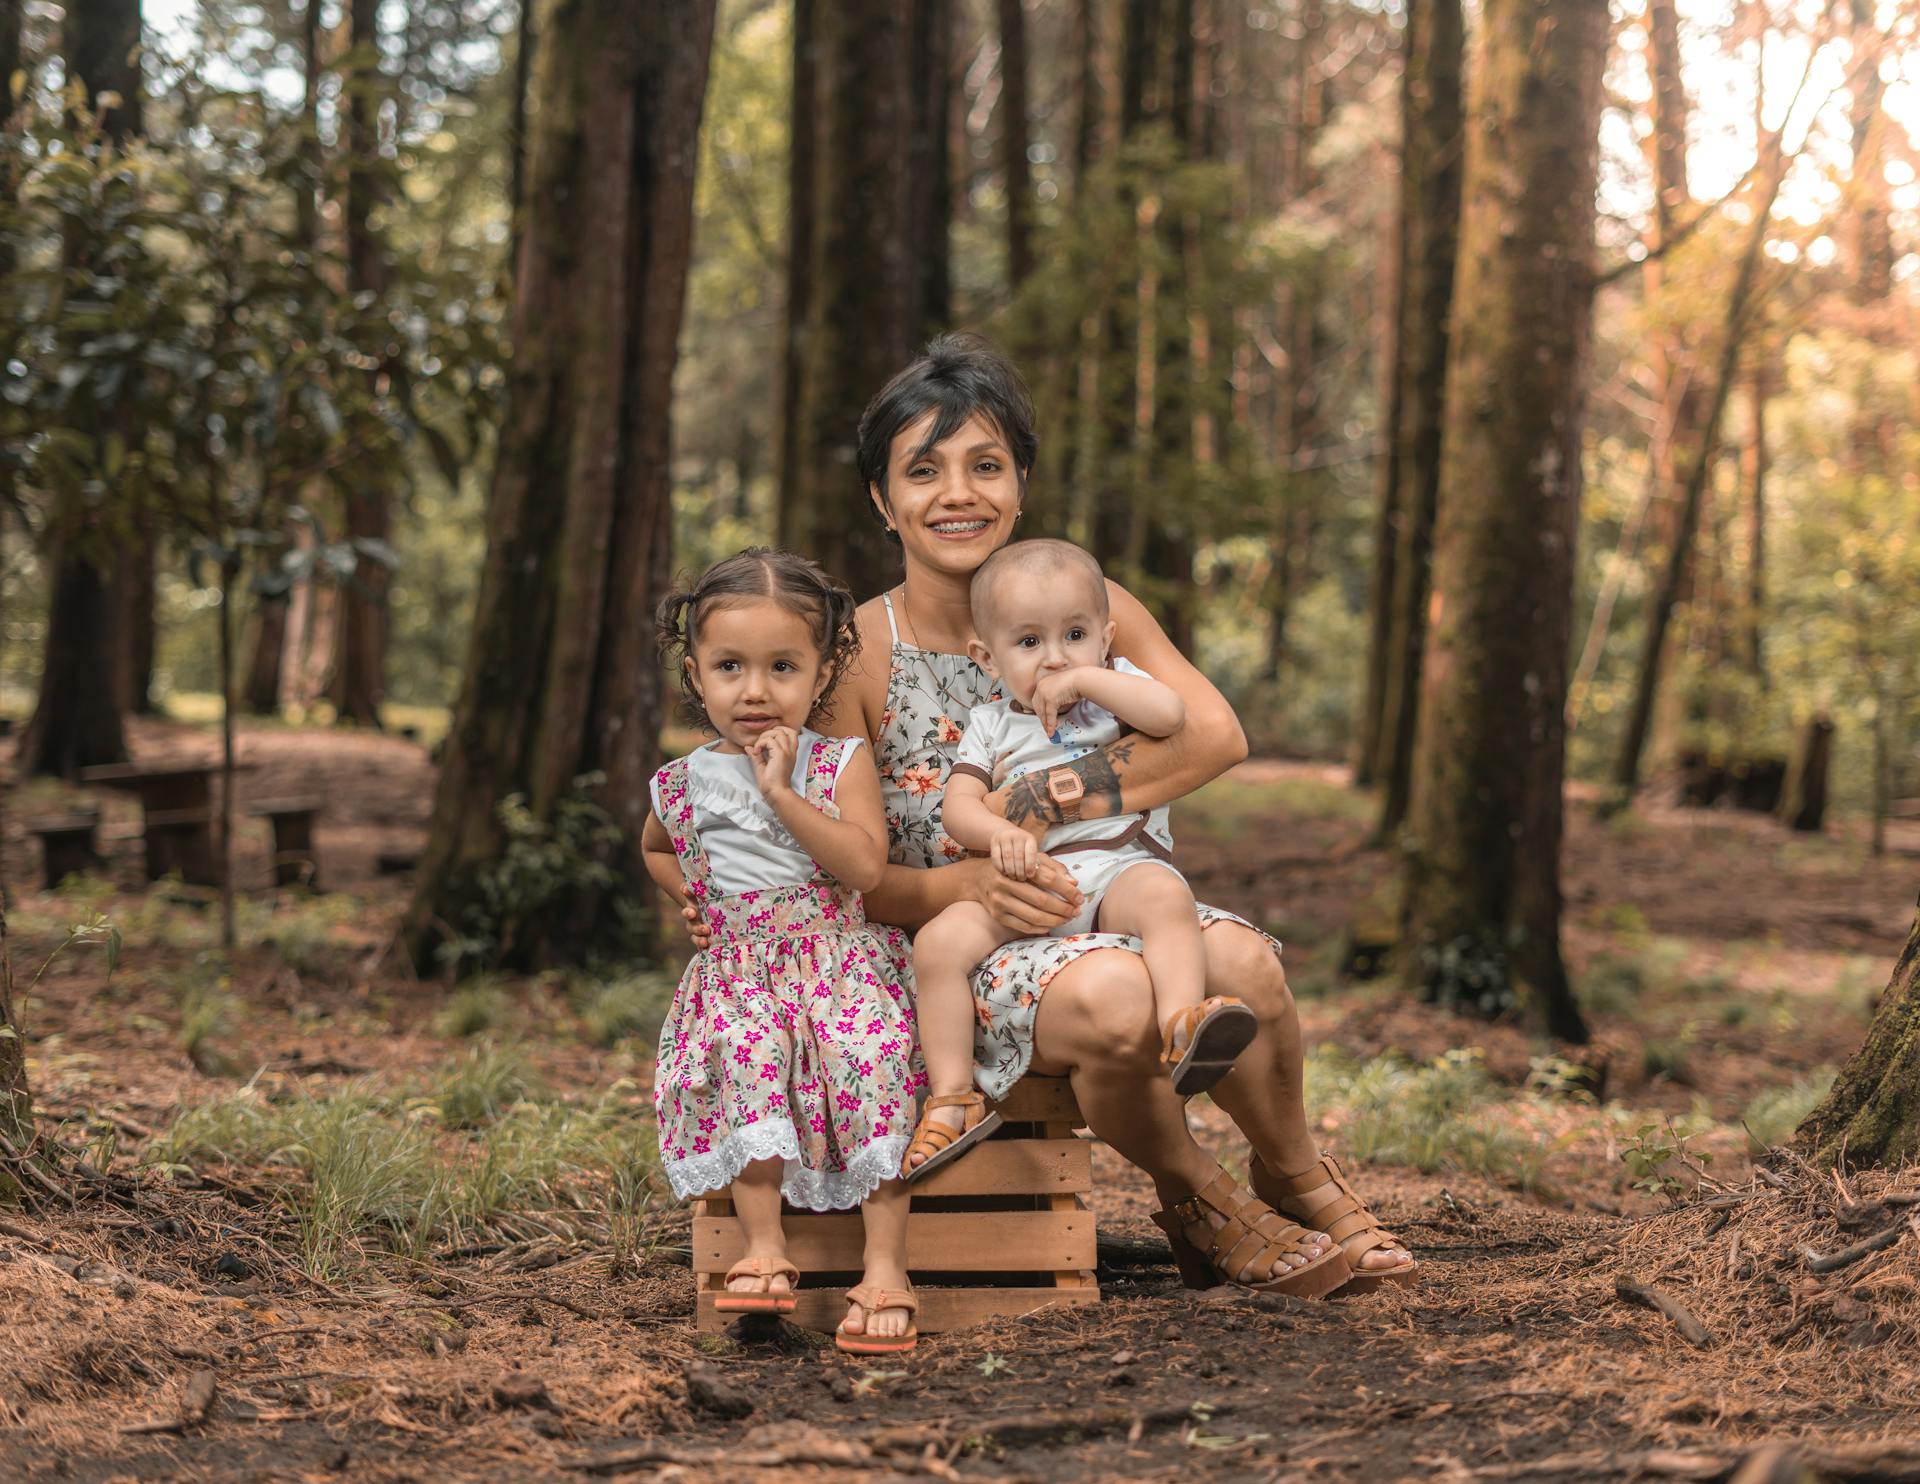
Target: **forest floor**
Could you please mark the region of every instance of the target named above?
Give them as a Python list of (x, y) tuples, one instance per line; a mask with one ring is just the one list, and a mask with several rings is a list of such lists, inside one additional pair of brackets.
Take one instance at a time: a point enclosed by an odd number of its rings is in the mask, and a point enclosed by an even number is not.
[[(107, 874), (45, 893), (18, 888), (38, 866), (21, 820), (63, 802), (51, 784), (13, 790), (3, 850), (17, 977), (27, 980), (75, 922), (102, 911), (122, 929), (125, 957), (110, 979), (98, 947), (72, 947), (43, 976), (27, 1009), (35, 1094), (48, 1129), (112, 1172), (118, 1193), (0, 1211), (0, 1479), (524, 1480), (635, 1472), (652, 1477), (1045, 1480), (1216, 1478), (1254, 1480), (1780, 1478), (1754, 1451), (1790, 1441), (1831, 1477), (1920, 1477), (1920, 1220), (1902, 1199), (1920, 1173), (1839, 1184), (1758, 1148), (1784, 1138), (1858, 1040), (1912, 919), (1920, 826), (1896, 827), (1889, 856), (1873, 860), (1855, 824), (1794, 838), (1763, 817), (1646, 805), (1607, 824), (1570, 798), (1565, 946), (1605, 1073), (1602, 1099), (1578, 1091), (1569, 1063), (1516, 1028), (1453, 1018), (1340, 974), (1347, 925), (1389, 919), (1394, 860), (1365, 843), (1373, 805), (1331, 767), (1254, 760), (1179, 810), (1180, 858), (1201, 893), (1282, 936), (1310, 1044), (1309, 1101), (1326, 1137), (1422, 1263), (1414, 1285), (1318, 1305), (1181, 1287), (1150, 1223), (1151, 1191), (1108, 1149), (1094, 1149), (1104, 1301), (927, 1339), (909, 1359), (858, 1365), (791, 1327), (704, 1337), (693, 1331), (687, 1219), (649, 1181), (651, 1041), (673, 973), (493, 979), (455, 991), (402, 976), (391, 947), (407, 879), (377, 874), (377, 856), (419, 847), (433, 775), (423, 750), (395, 739), (263, 727), (244, 729), (240, 800), (322, 792), (321, 894), (270, 892), (264, 837), (242, 840), (240, 949), (223, 954), (206, 895), (175, 887), (141, 893), (132, 841), (119, 843)], [(141, 760), (211, 753), (204, 730), (142, 722), (133, 736)], [(1245, 1162), (1219, 1113), (1201, 1099), (1191, 1117), (1231, 1167)], [(1676, 1299), (1701, 1331), (1617, 1297), (1623, 1281)], [(1886, 1231), (1892, 1242), (1822, 1275), (1810, 1259)], [(131, 805), (107, 794), (105, 835), (132, 823)]]

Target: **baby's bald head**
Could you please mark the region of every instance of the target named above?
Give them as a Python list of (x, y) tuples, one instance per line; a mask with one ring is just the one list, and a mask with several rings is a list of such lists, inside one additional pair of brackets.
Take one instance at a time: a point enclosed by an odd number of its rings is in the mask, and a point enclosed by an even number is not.
[(1012, 594), (1050, 588), (1065, 588), (1102, 622), (1109, 616), (1104, 574), (1096, 558), (1070, 541), (1042, 538), (1008, 543), (988, 557), (971, 578), (970, 601), (976, 629), (984, 635), (995, 629)]

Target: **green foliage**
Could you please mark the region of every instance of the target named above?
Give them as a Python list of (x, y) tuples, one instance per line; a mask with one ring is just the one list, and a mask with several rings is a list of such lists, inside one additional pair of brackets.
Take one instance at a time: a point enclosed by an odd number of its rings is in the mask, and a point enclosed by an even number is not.
[(676, 986), (669, 976), (655, 971), (637, 971), (606, 979), (588, 979), (575, 990), (579, 1017), (589, 1041), (607, 1048), (630, 1036), (648, 1042), (657, 1036)]
[(620, 1260), (629, 1261), (644, 1240), (657, 1209), (657, 1141), (650, 1123), (631, 1105), (629, 1083), (580, 1102), (547, 1101), (531, 1082), (470, 1131), (450, 1129), (442, 1120), (440, 1097), (457, 1082), (476, 1087), (498, 1074), (473, 1072), (478, 1056), (448, 1068), (427, 1094), (396, 1098), (363, 1083), (316, 1095), (305, 1090), (278, 1101), (254, 1086), (184, 1110), (148, 1152), (149, 1163), (177, 1170), (218, 1163), (283, 1170), (281, 1198), (298, 1225), (303, 1267), (321, 1279), (348, 1270), (372, 1247), (421, 1257), (441, 1243), (458, 1244), (491, 1234), (511, 1240), (527, 1233), (591, 1233), (613, 1245)]
[(434, 1104), (443, 1122), (452, 1129), (477, 1129), (496, 1120), (507, 1108), (536, 1090), (538, 1083), (520, 1054), (485, 1042), (474, 1048), (445, 1075), (434, 1093)]
[(1697, 1177), (1713, 1157), (1709, 1151), (1689, 1148), (1690, 1141), (1698, 1136), (1701, 1130), (1682, 1126), (1669, 1119), (1665, 1125), (1643, 1124), (1637, 1129), (1630, 1144), (1621, 1154), (1634, 1188), (1675, 1201), (1689, 1186), (1678, 1172), (1689, 1169)]
[[(510, 963), (525, 928), (571, 894), (609, 889), (617, 879), (610, 861), (621, 840), (618, 824), (592, 797), (605, 775), (595, 773), (578, 776), (554, 806), (550, 823), (533, 814), (522, 794), (509, 795), (495, 810), (504, 841), (497, 855), (473, 875), (473, 891), (458, 923), (459, 936), (442, 945), (439, 956), (458, 972)], [(638, 908), (615, 900), (609, 908), (610, 925), (601, 925), (598, 946), (611, 954), (627, 953), (644, 940), (645, 927)]]
[(439, 1035), (457, 1038), (471, 1038), (503, 1026), (511, 1013), (510, 1002), (501, 980), (483, 974), (456, 988), (450, 993), (447, 1003), (435, 1018), (435, 1029)]
[(1332, 1118), (1340, 1127), (1344, 1147), (1355, 1160), (1406, 1164), (1425, 1171), (1459, 1168), (1526, 1191), (1542, 1188), (1547, 1156), (1555, 1146), (1503, 1104), (1510, 1095), (1489, 1076), (1476, 1049), (1452, 1050), (1421, 1066), (1387, 1055), (1359, 1065), (1333, 1052), (1317, 1051), (1307, 1059), (1306, 1100), (1311, 1113)]
[(1837, 1073), (1833, 1066), (1822, 1066), (1812, 1072), (1798, 1076), (1788, 1085), (1766, 1089), (1749, 1100), (1740, 1117), (1754, 1151), (1758, 1152), (1784, 1144), (1830, 1090)]

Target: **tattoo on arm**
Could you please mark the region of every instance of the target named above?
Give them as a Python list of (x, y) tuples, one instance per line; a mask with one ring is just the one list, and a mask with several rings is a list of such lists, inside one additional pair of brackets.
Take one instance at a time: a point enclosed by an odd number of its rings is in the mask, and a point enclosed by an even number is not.
[[(1102, 818), (1123, 813), (1121, 773), (1132, 756), (1136, 739), (1127, 735), (1063, 767), (1079, 775), (1086, 787), (1081, 809), (1082, 818)], [(1058, 824), (1062, 811), (1046, 790), (1046, 769), (1028, 774), (1008, 785), (1006, 795), (1006, 818), (1010, 823), (1024, 824), (1033, 819)]]

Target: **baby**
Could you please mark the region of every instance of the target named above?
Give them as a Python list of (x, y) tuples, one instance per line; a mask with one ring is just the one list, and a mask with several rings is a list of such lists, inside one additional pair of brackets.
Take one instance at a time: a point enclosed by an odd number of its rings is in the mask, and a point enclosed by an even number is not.
[[(1194, 897), (1173, 864), (1166, 807), (1137, 815), (1079, 819), (1083, 782), (1067, 765), (1131, 731), (1164, 737), (1182, 725), (1185, 707), (1177, 692), (1109, 651), (1114, 632), (1104, 576), (1095, 558), (1067, 541), (1031, 540), (1006, 545), (978, 568), (971, 582), (972, 659), (1001, 681), (1005, 698), (974, 708), (944, 791), (941, 827), (959, 844), (987, 854), (1010, 877), (1027, 880), (1044, 850), (1069, 870), (1085, 899), (1080, 912), (1052, 932), (1059, 937), (1096, 930), (1140, 937), (1174, 1090), (1185, 1097), (1206, 1090), (1225, 1076), (1258, 1029), (1254, 1014), (1236, 999), (1204, 996), (1204, 954)], [(986, 1136), (1000, 1122), (972, 1087), (973, 1006), (968, 973), (995, 948), (1022, 935), (1000, 926), (977, 901), (952, 904), (920, 930), (914, 946), (917, 1009), (931, 1094), (905, 1161), (909, 1178), (923, 1177)], [(1046, 781), (1064, 816), (1041, 840), (989, 809), (984, 796), (1022, 774), (1057, 769)]]

